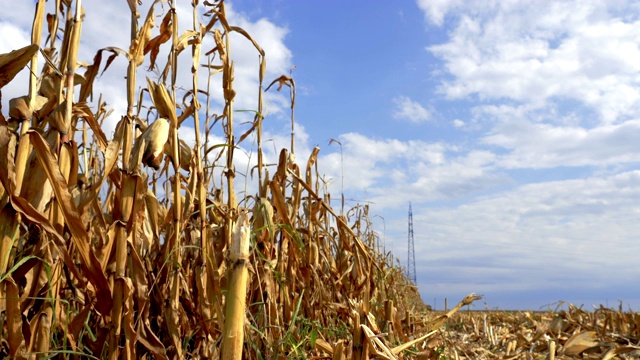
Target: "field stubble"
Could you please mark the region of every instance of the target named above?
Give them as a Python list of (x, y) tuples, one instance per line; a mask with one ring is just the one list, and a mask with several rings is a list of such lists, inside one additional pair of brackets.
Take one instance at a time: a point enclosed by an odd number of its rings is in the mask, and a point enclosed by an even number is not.
[(463, 310), (453, 315), (443, 327), (438, 335), (430, 339), (422, 358), (459, 359), (598, 359), (640, 359), (640, 315), (632, 311), (623, 311), (622, 306), (618, 310), (602, 307), (589, 310), (569, 304), (560, 304), (557, 309), (546, 311), (487, 311)]

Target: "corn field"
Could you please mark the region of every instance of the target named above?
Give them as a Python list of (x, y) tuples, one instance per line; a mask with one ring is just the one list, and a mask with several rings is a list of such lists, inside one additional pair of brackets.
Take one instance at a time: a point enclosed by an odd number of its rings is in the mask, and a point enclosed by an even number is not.
[[(272, 84), (290, 91), (292, 133), (294, 125), (295, 81), (285, 74), (263, 89), (266, 64), (265, 52), (245, 30), (227, 22), (224, 1), (193, 3), (192, 29), (178, 34), (177, 15), (173, 2), (158, 16), (156, 2), (142, 18), (136, 0), (129, 0), (131, 41), (128, 50), (112, 47), (98, 50), (91, 62), (79, 67), (78, 50), (82, 34), (83, 9), (81, 1), (57, 1), (51, 13), (45, 13), (45, 0), (36, 3), (31, 45), (0, 56), (0, 88), (25, 68), (32, 69), (25, 95), (10, 100), (8, 115), (0, 111), (1, 200), (0, 225), (0, 355), (16, 358), (146, 358), (175, 359), (194, 358), (255, 359), (323, 357), (332, 358), (363, 358), (378, 352), (389, 358), (400, 356), (411, 344), (392, 350), (376, 338), (384, 330), (390, 344), (406, 342), (415, 317), (425, 309), (415, 288), (387, 255), (374, 251), (375, 236), (364, 205), (337, 215), (317, 173), (317, 148), (302, 167), (295, 163), (293, 136), (290, 150), (282, 149), (277, 164), (264, 165), (262, 148), (263, 94)], [(234, 64), (229, 33), (240, 34), (253, 44), (259, 64), (258, 106), (250, 130), (238, 135), (234, 121)], [(237, 194), (234, 154), (240, 143), (253, 139), (257, 142), (256, 193), (240, 199)], [(93, 94), (94, 80), (102, 76), (126, 76), (127, 114), (112, 114), (104, 94)], [(221, 80), (224, 108), (223, 114), (213, 114), (207, 109), (212, 95), (211, 82), (198, 84), (199, 72)], [(159, 76), (137, 85), (136, 76), (146, 59)], [(127, 74), (108, 74), (110, 64), (117, 56), (128, 61)], [(178, 91), (175, 80), (179, 71), (192, 73), (192, 88)], [(188, 143), (177, 135), (179, 128), (187, 124), (195, 129), (195, 143)], [(119, 117), (113, 135), (103, 132), (105, 119)], [(177, 64), (178, 54), (191, 51), (192, 62)], [(225, 143), (212, 143), (211, 134), (216, 131), (224, 134)], [(158, 63), (160, 48), (169, 49), (166, 64)], [(37, 74), (39, 54), (45, 61)]]
[[(571, 306), (568, 311), (542, 313), (460, 312), (482, 296), (471, 293), (448, 312), (430, 312), (392, 255), (376, 251), (377, 237), (369, 216), (369, 207), (358, 205), (350, 209), (334, 210), (318, 165), (319, 147), (300, 166), (295, 159), (295, 82), (291, 74), (265, 80), (268, 58), (258, 42), (245, 30), (227, 21), (224, 1), (192, 1), (191, 29), (180, 33), (175, 1), (152, 3), (146, 15), (140, 13), (138, 0), (127, 0), (131, 15), (129, 47), (100, 48), (89, 63), (78, 57), (84, 14), (81, 0), (57, 0), (47, 9), (44, 0), (35, 2), (31, 45), (0, 55), (0, 92), (19, 72), (29, 68), (29, 81), (24, 84), (24, 95), (9, 100), (9, 108), (0, 111), (0, 358), (31, 359), (406, 359), (485, 359), (626, 358), (638, 353), (640, 318), (637, 314), (603, 308), (590, 312)], [(255, 50), (259, 83), (254, 118), (244, 130), (236, 121), (232, 33), (245, 38)], [(274, 163), (265, 163), (263, 150), (264, 92), (285, 90), (290, 94), (291, 142)], [(94, 93), (95, 80), (103, 75), (126, 77), (126, 113), (116, 114), (107, 106), (109, 94)], [(234, 153), (253, 140), (257, 161), (240, 192)], [(114, 74), (109, 66), (115, 61), (128, 62), (126, 74)], [(182, 125), (195, 129), (195, 140), (188, 141), (178, 135)], [(177, 85), (178, 72), (192, 74), (190, 88)], [(223, 112), (214, 115), (209, 105), (212, 100), (224, 103)], [(105, 133), (106, 121), (117, 122), (114, 132)], [(189, 62), (178, 63), (179, 54), (191, 54)], [(138, 74), (155, 74), (137, 84)], [(214, 134), (223, 134), (223, 141), (216, 141)], [(163, 64), (158, 57), (168, 53)]]

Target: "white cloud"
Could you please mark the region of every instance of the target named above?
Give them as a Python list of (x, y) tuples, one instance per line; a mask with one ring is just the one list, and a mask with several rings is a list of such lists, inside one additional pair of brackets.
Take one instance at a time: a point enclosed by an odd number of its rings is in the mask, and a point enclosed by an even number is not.
[(461, 128), (465, 126), (465, 122), (463, 120), (457, 119), (455, 119), (452, 121), (452, 125), (457, 128)]
[(485, 142), (492, 145), (497, 145), (512, 150), (499, 161), (501, 165), (507, 168), (515, 167), (522, 168), (549, 168), (565, 166), (605, 166), (640, 161), (640, 145), (635, 141), (640, 135), (640, 120), (631, 120), (618, 125), (605, 125), (590, 129), (572, 126), (555, 126), (547, 124), (536, 124), (515, 121), (510, 124), (498, 127), (496, 133), (483, 138)]
[[(34, 3), (27, 1), (15, 1), (10, 4), (11, 11), (4, 11), (0, 12), (0, 45), (0, 54), (8, 53), (26, 46), (31, 43), (31, 23), (33, 19), (34, 7)], [(10, 99), (16, 97), (28, 94), (29, 72), (29, 68), (31, 64), (28, 64), (13, 80), (1, 89), (2, 93), (2, 110), (4, 115), (8, 117), (8, 104)], [(40, 64), (43, 62), (42, 57), (40, 56)]]
[(397, 119), (406, 119), (412, 122), (417, 123), (424, 122), (430, 120), (431, 116), (430, 112), (417, 102), (405, 96), (400, 96), (393, 99), (393, 101), (396, 107), (393, 117)]
[(582, 125), (591, 112), (578, 108), (563, 115), (553, 106), (541, 109), (531, 106), (486, 105), (476, 107), (474, 117), (483, 120), (489, 128), (484, 135), (478, 138), (478, 146), (488, 145), (502, 153), (496, 165), (505, 168), (546, 168), (588, 166), (610, 166), (618, 164), (631, 164), (640, 160), (640, 148), (635, 140), (640, 134), (640, 120), (634, 119), (615, 124), (597, 123), (591, 127)]
[[(554, 98), (575, 100), (597, 111), (603, 122), (619, 121), (620, 117), (628, 117), (640, 114), (640, 78), (637, 74), (640, 70), (640, 20), (636, 18), (626, 19), (609, 14), (618, 10), (608, 2), (598, 3), (556, 2), (543, 7), (536, 3), (498, 1), (489, 3), (467, 2), (462, 6), (455, 8), (457, 22), (448, 41), (427, 49), (443, 60), (448, 71), (454, 78), (443, 82), (439, 90), (449, 98), (465, 98), (473, 94), (483, 101), (506, 99), (541, 105)], [(425, 8), (427, 16), (440, 8), (437, 4)]]
[(464, 2), (461, 0), (418, 0), (417, 2), (419, 7), (425, 12), (425, 16), (428, 20), (437, 25), (440, 26), (443, 24), (445, 15), (451, 10), (461, 5)]
[[(345, 192), (363, 201), (376, 201), (379, 196), (387, 201), (403, 201), (407, 199), (406, 195), (396, 191), (396, 184), (406, 184), (414, 176), (414, 172), (420, 166), (425, 166), (442, 164), (445, 160), (448, 147), (439, 143), (429, 143), (421, 141), (402, 141), (395, 139), (373, 139), (358, 133), (349, 133), (341, 135), (337, 140), (341, 142), (341, 149), (337, 143), (323, 148), (320, 154), (319, 163), (322, 174), (332, 181), (329, 191), (334, 194), (340, 194), (343, 176)], [(402, 191), (409, 190), (405, 187)], [(343, 163), (340, 151), (342, 151)], [(380, 204), (375, 206), (384, 206)]]
[(10, 23), (6, 23), (2, 22), (4, 23), (0, 23), (0, 32), (4, 35), (0, 39), (0, 53), (7, 53), (11, 51), (16, 50), (30, 44), (30, 34), (26, 32), (22, 29)]
[[(264, 89), (274, 79), (284, 74), (288, 74), (292, 63), (292, 54), (285, 44), (285, 38), (288, 33), (288, 28), (277, 25), (265, 18), (254, 20), (249, 19), (245, 14), (238, 12), (228, 3), (225, 7), (228, 13), (228, 21), (246, 30), (265, 51), (267, 69), (264, 80)], [(235, 72), (236, 78), (234, 86), (238, 95), (236, 109), (257, 109), (257, 97), (259, 73), (258, 53), (250, 41), (241, 35), (233, 33), (231, 38), (232, 42), (232, 55), (235, 59)], [(272, 89), (265, 95), (265, 113), (269, 115), (281, 114), (289, 105), (289, 94), (287, 88), (283, 88), (282, 92), (278, 92)]]
[[(344, 188), (347, 193), (361, 201), (369, 201), (375, 204), (376, 208), (385, 209), (396, 209), (403, 206), (410, 201), (421, 203), (444, 201), (456, 201), (511, 182), (506, 175), (495, 169), (495, 163), (499, 158), (491, 151), (462, 149), (445, 143), (432, 143), (416, 140), (403, 141), (396, 139), (374, 139), (358, 133), (342, 134), (338, 139), (341, 142), (344, 162)], [(327, 149), (322, 151), (319, 162), (322, 170), (333, 182), (329, 190), (335, 194), (341, 192), (342, 170), (340, 148)]]
[(419, 4), (432, 23), (442, 26), (445, 15), (452, 29), (447, 40), (427, 48), (442, 60), (451, 77), (442, 80), (440, 91), (449, 98), (467, 100), (473, 112), (472, 124), (477, 125), (485, 132), (478, 144), (498, 147), (501, 154), (495, 164), (505, 168), (549, 168), (569, 166), (608, 166), (619, 163), (632, 163), (640, 160), (637, 147), (631, 139), (638, 134), (640, 113), (640, 22), (638, 12), (621, 2), (591, 3), (561, 2), (542, 7), (534, 3), (490, 1), (482, 4), (471, 2), (444, 4), (428, 2)]

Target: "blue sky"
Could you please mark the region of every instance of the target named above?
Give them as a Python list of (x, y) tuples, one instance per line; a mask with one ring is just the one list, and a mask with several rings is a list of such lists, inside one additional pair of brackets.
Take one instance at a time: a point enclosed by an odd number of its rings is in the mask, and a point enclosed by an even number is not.
[[(418, 285), (424, 301), (441, 308), (446, 297), (452, 305), (471, 291), (485, 295), (483, 307), (506, 309), (537, 309), (563, 300), (589, 309), (600, 304), (640, 309), (640, 240), (640, 47), (640, 6), (630, 1), (602, 1), (578, 2), (425, 0), (421, 1), (241, 1), (229, 3), (229, 20), (250, 32), (267, 53), (267, 82), (292, 70), (297, 87), (296, 112), (296, 156), (303, 164), (315, 145), (321, 148), (319, 163), (334, 199), (339, 198), (342, 174), (348, 204), (369, 203), (376, 231), (405, 266), (407, 254), (407, 213), (409, 201), (413, 208)], [(79, 60), (89, 62), (101, 46), (127, 47), (128, 32), (113, 27), (113, 23), (129, 24), (126, 1), (107, 8), (93, 1), (83, 1), (87, 11)], [(237, 109), (256, 109), (257, 55), (246, 40), (233, 40), (236, 67)], [(276, 150), (266, 154), (268, 161), (276, 162), (277, 150), (289, 144), (288, 94), (270, 90), (266, 99), (266, 137)], [(16, 11), (0, 14), (0, 52), (6, 52), (28, 44), (32, 3), (10, 0)], [(108, 95), (116, 114), (124, 113), (124, 75), (103, 76), (95, 87)], [(11, 94), (21, 96), (25, 91), (16, 80), (3, 89), (3, 109)], [(107, 73), (125, 74), (126, 61), (117, 59)], [(332, 138), (342, 143), (344, 174), (338, 144), (328, 145)], [(248, 154), (237, 168), (256, 162)], [(187, 1), (178, 10), (189, 19)], [(188, 139), (194, 131), (184, 127), (180, 134)], [(188, 73), (181, 78), (188, 85)]]

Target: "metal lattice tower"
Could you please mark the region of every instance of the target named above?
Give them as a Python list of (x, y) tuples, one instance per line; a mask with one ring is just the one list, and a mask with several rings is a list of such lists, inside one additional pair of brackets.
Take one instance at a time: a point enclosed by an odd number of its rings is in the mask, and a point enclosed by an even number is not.
[(414, 285), (417, 285), (416, 276), (415, 254), (414, 245), (413, 219), (411, 204), (409, 202), (408, 223), (408, 254), (407, 269), (407, 273), (409, 280), (413, 282)]

